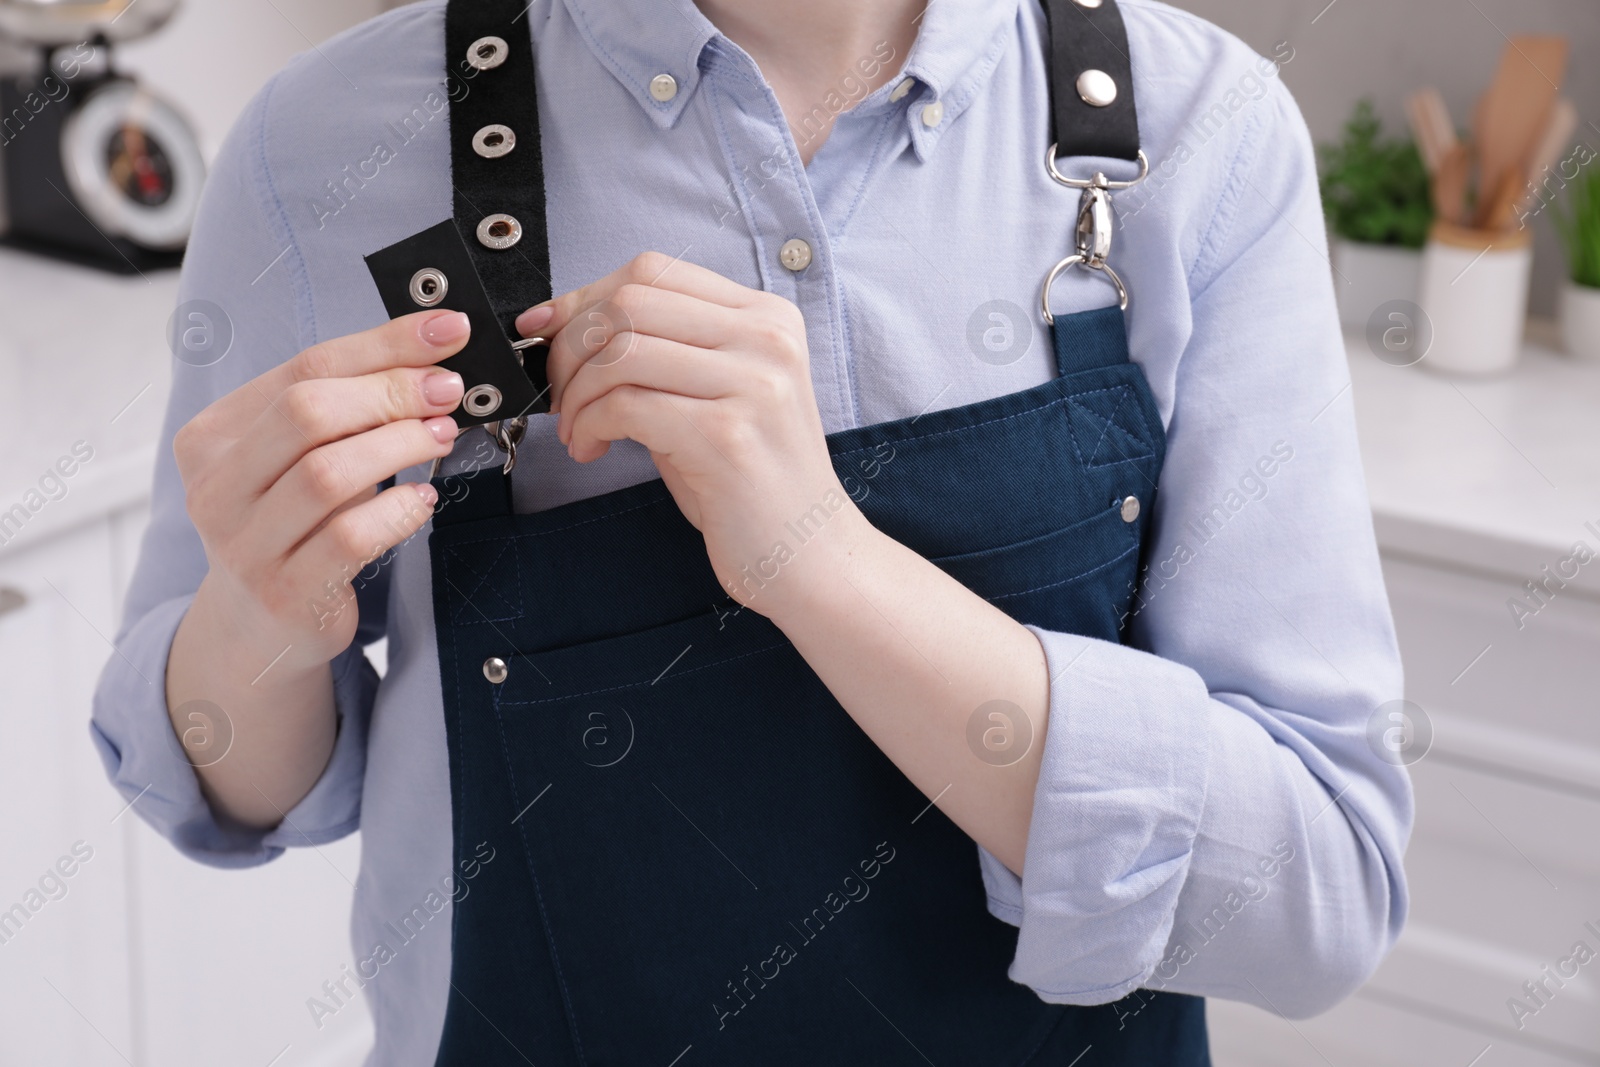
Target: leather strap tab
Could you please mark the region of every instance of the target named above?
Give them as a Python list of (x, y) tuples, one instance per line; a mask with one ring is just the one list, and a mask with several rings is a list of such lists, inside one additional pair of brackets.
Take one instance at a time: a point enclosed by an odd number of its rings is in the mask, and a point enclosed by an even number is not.
[[(1115, 0), (1101, 0), (1089, 7), (1077, 0), (1043, 0), (1049, 31), (1049, 55), (1054, 139), (1058, 158), (1073, 156), (1101, 156), (1135, 161), (1138, 156), (1140, 141), (1126, 29)], [(1084, 99), (1078, 84), (1081, 74), (1093, 70), (1108, 75), (1116, 90), (1115, 99), (1107, 106), (1095, 106)]]

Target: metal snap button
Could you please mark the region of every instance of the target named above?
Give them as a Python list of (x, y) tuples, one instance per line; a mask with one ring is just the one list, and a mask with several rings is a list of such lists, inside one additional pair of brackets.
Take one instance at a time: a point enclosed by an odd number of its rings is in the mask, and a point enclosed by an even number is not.
[(923, 106), (921, 117), (924, 126), (930, 128), (936, 127), (941, 123), (944, 116), (944, 108), (942, 102), (935, 101)]
[(897, 102), (902, 99), (910, 93), (914, 86), (915, 82), (913, 78), (907, 77), (899, 83), (891, 93), (889, 99), (893, 102)]
[(481, 417), (491, 414), (501, 406), (503, 399), (502, 393), (495, 386), (488, 384), (480, 384), (468, 390), (462, 399), (462, 408), (472, 417)]
[(1120, 517), (1126, 523), (1132, 523), (1138, 519), (1141, 509), (1140, 501), (1134, 496), (1129, 495), (1118, 503)]
[(798, 238), (794, 238), (788, 241), (781, 247), (779, 257), (782, 264), (785, 268), (793, 272), (800, 272), (807, 268), (812, 261), (813, 256), (812, 249), (808, 242)]
[(668, 102), (676, 97), (678, 90), (678, 85), (674, 77), (663, 72), (652, 79), (649, 87), (651, 95), (657, 102)]
[(413, 276), (409, 285), (409, 293), (412, 300), (418, 305), (426, 308), (436, 306), (441, 303), (448, 291), (448, 279), (442, 272), (435, 268), (428, 267), (417, 271)]
[(471, 67), (481, 71), (495, 68), (503, 64), (508, 56), (509, 46), (505, 40), (497, 36), (485, 36), (473, 42), (467, 50), (466, 61)]
[(1102, 0), (1074, 0), (1082, 7), (1092, 9), (1098, 8), (1102, 5)]
[(1102, 70), (1090, 69), (1081, 73), (1075, 83), (1080, 96), (1086, 103), (1096, 107), (1106, 107), (1116, 100), (1118, 91), (1114, 80)]
[(520, 222), (511, 215), (500, 213), (488, 215), (478, 223), (476, 232), (478, 240), (486, 247), (497, 250), (503, 250), (513, 247), (522, 239), (523, 231)]
[(473, 139), (473, 148), (478, 155), (485, 158), (499, 158), (511, 152), (516, 144), (515, 133), (509, 127), (499, 124), (490, 124), (478, 130)]
[(508, 677), (508, 668), (506, 662), (497, 657), (490, 657), (484, 661), (482, 668), (484, 676), (491, 684), (498, 685), (503, 683)]

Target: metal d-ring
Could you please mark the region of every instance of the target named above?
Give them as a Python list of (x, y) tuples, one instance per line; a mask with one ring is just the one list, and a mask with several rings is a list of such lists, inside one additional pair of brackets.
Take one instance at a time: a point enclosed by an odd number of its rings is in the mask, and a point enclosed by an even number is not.
[(523, 350), (539, 345), (548, 346), (550, 342), (547, 338), (536, 336), (516, 340), (511, 346), (520, 367), (524, 363)]
[(1082, 254), (1074, 253), (1059, 262), (1049, 273), (1045, 279), (1041, 295), (1041, 309), (1044, 321), (1053, 327), (1055, 320), (1049, 306), (1050, 293), (1054, 282), (1061, 273), (1070, 267), (1077, 266), (1099, 271), (1107, 275), (1116, 287), (1118, 294), (1120, 308), (1125, 311), (1128, 305), (1128, 292), (1125, 285), (1113, 268), (1106, 262), (1093, 263)]
[[(525, 435), (528, 422), (527, 416), (520, 416), (516, 418), (483, 424), (482, 427), (498, 447), (507, 454), (502, 470), (503, 474), (509, 475), (515, 466), (517, 447)], [(430, 469), (429, 478), (430, 482), (438, 478), (445, 456), (435, 458)]]
[(526, 415), (483, 425), (485, 430), (506, 455), (506, 459), (502, 469), (503, 474), (510, 475), (515, 465), (517, 449), (526, 432), (528, 421)]
[(1088, 179), (1080, 179), (1070, 178), (1060, 173), (1056, 165), (1056, 157), (1057, 143), (1052, 143), (1047, 150), (1046, 161), (1047, 171), (1056, 182), (1068, 187), (1080, 189), (1095, 187), (1111, 190), (1116, 190), (1129, 188), (1144, 180), (1149, 172), (1149, 160), (1141, 148), (1136, 157), (1140, 167), (1139, 175), (1129, 180), (1111, 180), (1099, 173)]

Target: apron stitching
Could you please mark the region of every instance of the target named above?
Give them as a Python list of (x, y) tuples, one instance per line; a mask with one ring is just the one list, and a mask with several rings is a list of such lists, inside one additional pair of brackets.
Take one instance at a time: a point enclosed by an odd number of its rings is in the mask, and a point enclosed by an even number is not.
[[(517, 701), (505, 700), (496, 702), (505, 706), (529, 707), (541, 704), (558, 702), (624, 690), (646, 687), (655, 683), (643, 682), (636, 682), (627, 684), (540, 699)], [(674, 679), (746, 658), (767, 653), (786, 646), (787, 642), (778, 642), (753, 651), (713, 661), (700, 666), (677, 672), (672, 676)]]
[(1072, 583), (1094, 574), (1118, 563), (1137, 550), (1138, 544), (1133, 544), (1113, 559), (1104, 562), (1071, 577), (1020, 591), (1002, 594), (989, 598), (991, 602), (1034, 593)]
[(1031, 1064), (1048, 1043), (1065, 1020), (1068, 1015), (1064, 1012), (1058, 1012), (1054, 1022), (1049, 1026), (1037, 1045), (1018, 1063), (1017, 1067), (1026, 1067)]
[[(1132, 437), (1145, 451), (1131, 457), (1127, 455), (1097, 463), (1092, 455), (1086, 458), (1079, 443), (1077, 432), (1073, 429), (1069, 411), (1068, 430), (1076, 457), (1083, 466), (1089, 469), (1104, 468), (1123, 463), (1136, 462), (1152, 458), (1155, 454), (1154, 447), (1127, 428), (1115, 422), (1114, 418), (1105, 416), (1082, 404), (1076, 406), (1090, 416), (1100, 419), (1104, 422), (1101, 432), (1101, 441), (1110, 427), (1114, 424)], [(1098, 451), (1100, 441), (1096, 442), (1096, 454)], [(1116, 410), (1120, 412), (1122, 405)]]
[[(670, 500), (656, 500), (645, 504), (638, 505), (622, 510), (546, 530), (527, 532), (515, 532), (467, 541), (456, 542), (449, 546), (453, 550), (472, 545), (503, 542), (509, 540), (530, 539), (552, 535), (595, 523), (609, 521), (621, 515), (663, 505)], [(495, 516), (502, 519), (507, 516)]]
[[(890, 437), (889, 443), (909, 443), (973, 431), (987, 426), (1032, 416), (1062, 405), (1075, 398), (1129, 389), (1128, 385), (1121, 384), (1114, 386), (1066, 395), (1026, 410), (985, 420), (965, 426), (908, 437)], [(832, 454), (837, 458), (871, 450), (873, 446), (869, 445)]]
[[(461, 569), (466, 571), (478, 580), (472, 591), (461, 594), (462, 604), (457, 613), (457, 622), (463, 622), (467, 607), (473, 607), (472, 598), (478, 595), (492, 579), (494, 571), (510, 546), (505, 544), (489, 565), (487, 574), (481, 574), (463, 558), (454, 548), (450, 548), (450, 554)], [(525, 614), (507, 601), (497, 586), (490, 584), (487, 593), (513, 614), (491, 619), (485, 614), (484, 621), (509, 621), (520, 618)], [(513, 567), (518, 571), (517, 584), (520, 588), (520, 565), (517, 561), (517, 557), (513, 556)]]
[[(532, 882), (549, 954), (561, 992), (570, 1035), (580, 1064), (586, 1063), (570, 993), (561, 965), (553, 931), (551, 927), (542, 889), (533, 858), (533, 850), (527, 834), (527, 824), (523, 823), (517, 828), (524, 847), (525, 864)], [(520, 796), (517, 786), (517, 778), (505, 732), (503, 717), (500, 713), (501, 701), (495, 691), (491, 696), (491, 704), (500, 738), (508, 782), (514, 805), (520, 805)]]
[[(1097, 457), (1109, 431), (1128, 402), (1129, 394), (1123, 393), (1111, 415), (1106, 418), (1099, 437), (1091, 454), (1091, 459)], [(1124, 428), (1124, 432), (1128, 432), (1140, 445), (1148, 449), (1148, 445), (1134, 434)]]

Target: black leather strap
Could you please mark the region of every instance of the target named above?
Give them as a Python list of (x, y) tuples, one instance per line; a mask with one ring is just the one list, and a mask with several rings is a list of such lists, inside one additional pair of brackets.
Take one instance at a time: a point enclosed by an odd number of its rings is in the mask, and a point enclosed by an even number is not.
[[(1049, 54), (1054, 138), (1057, 158), (1080, 155), (1102, 156), (1136, 161), (1140, 142), (1126, 30), (1115, 0), (1102, 0), (1090, 7), (1076, 0), (1043, 0), (1049, 31)], [(1089, 104), (1081, 97), (1077, 83), (1085, 70), (1100, 70), (1110, 77), (1117, 88), (1116, 99), (1103, 108)]]
[[(449, 0), (446, 16), (446, 63), (454, 195), (454, 217), (499, 321), (509, 337), (517, 337), (513, 322), (522, 311), (553, 296), (534, 58), (526, 0)], [(522, 237), (515, 246), (500, 251), (483, 246), (476, 235), (479, 221), (491, 214), (509, 214), (522, 225)], [(482, 127), (498, 124), (512, 129), (516, 147), (498, 158), (484, 158), (474, 148), (474, 137)], [(501, 64), (479, 71), (468, 61), (469, 50), (484, 37), (499, 38), (509, 51)], [(542, 362), (532, 357), (526, 368), (537, 389), (545, 388)]]

